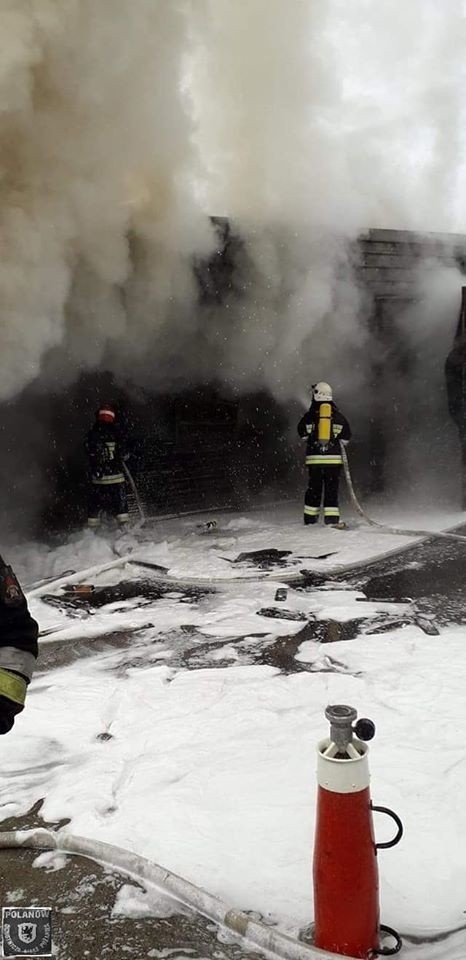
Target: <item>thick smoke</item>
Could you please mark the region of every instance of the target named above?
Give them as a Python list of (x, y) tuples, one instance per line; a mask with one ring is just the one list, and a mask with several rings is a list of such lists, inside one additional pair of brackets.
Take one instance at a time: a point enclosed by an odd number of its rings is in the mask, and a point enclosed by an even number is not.
[[(152, 378), (153, 356), (159, 358), (159, 387), (216, 375), (238, 390), (264, 384), (283, 398), (298, 378), (300, 391), (314, 375), (338, 376), (341, 354), (349, 358), (363, 343), (365, 306), (354, 283), (347, 243), (368, 225), (424, 229), (461, 229), (464, 203), (461, 83), (464, 76), (464, 4), (451, 0), (441, 8), (432, 0), (413, 0), (400, 11), (398, 0), (344, 2), (340, 0), (250, 0), (247, 7), (232, 0), (38, 0), (3, 0), (0, 71), (1, 215), (0, 297), (3, 329), (1, 395), (8, 398), (35, 378), (55, 379), (85, 368), (109, 368), (142, 384)], [(248, 254), (238, 263), (237, 297), (207, 325), (204, 311), (199, 311), (191, 259), (205, 256), (215, 245), (207, 214), (228, 215), (247, 242)]]
[(242, 293), (221, 323), (224, 346), (221, 368), (226, 378), (241, 388), (259, 379), (278, 397), (300, 394), (312, 378), (332, 379), (339, 390), (355, 399), (364, 389), (371, 372), (360, 358), (367, 338), (368, 303), (354, 280), (349, 242), (369, 226), (420, 230), (463, 230), (465, 195), (461, 91), (465, 70), (462, 50), (465, 33), (464, 3), (453, 0), (440, 8), (433, 0), (414, 0), (401, 9), (398, 0), (351, 2), (344, 0), (316, 0), (285, 5), (281, 0), (252, 0), (247, 9), (231, 0), (204, 0), (193, 4), (191, 83), (198, 142), (203, 162), (203, 190), (211, 209), (231, 216), (248, 245), (249, 262), (242, 264)]
[[(300, 401), (313, 379), (328, 379), (356, 415), (367, 401), (374, 357), (368, 322), (372, 306), (355, 279), (354, 240), (368, 226), (463, 232), (466, 213), (463, 117), (465, 6), (462, 0), (411, 0), (400, 7), (399, 0), (247, 0), (26, 0), (0, 0), (0, 221), (1, 399), (12, 398), (31, 382), (55, 390), (87, 370), (108, 370), (127, 382), (155, 391), (214, 381), (236, 394), (267, 388), (279, 401)], [(228, 216), (242, 242), (236, 249), (230, 290), (216, 306), (200, 304), (193, 265), (214, 252), (219, 242), (208, 215)], [(451, 270), (446, 304), (444, 268), (434, 263), (429, 273), (429, 303), (445, 303), (432, 317), (429, 336), (436, 343), (451, 324), (461, 277)], [(411, 401), (418, 400), (439, 357), (419, 351)]]
[(140, 334), (138, 317), (127, 315), (119, 293), (131, 271), (129, 240), (132, 231), (148, 239), (153, 252), (153, 278), (158, 294), (148, 302), (144, 314), (151, 327), (164, 325), (168, 304), (187, 298), (191, 280), (190, 259), (194, 252), (205, 252), (210, 246), (208, 223), (195, 207), (192, 184), (196, 162), (191, 143), (191, 123), (180, 86), (186, 49), (186, 19), (180, 4), (143, 0), (34, 0), (1, 0), (0, 9), (2, 27), (0, 55), (0, 294), (2, 325), (2, 370), (0, 396), (9, 397), (39, 375), (45, 352), (60, 345), (74, 368), (101, 366), (109, 344), (120, 345), (121, 354)]
[(385, 393), (386, 419), (386, 435), (388, 442), (388, 483), (403, 495), (414, 495), (417, 501), (438, 505), (440, 495), (453, 502), (458, 499), (460, 470), (460, 448), (455, 427), (449, 416), (445, 392), (444, 373), (444, 362), (452, 344), (457, 324), (459, 297), (458, 270), (426, 259), (417, 270), (416, 281), (418, 300), (394, 317), (394, 326), (398, 331), (398, 357), (392, 359), (393, 381)]

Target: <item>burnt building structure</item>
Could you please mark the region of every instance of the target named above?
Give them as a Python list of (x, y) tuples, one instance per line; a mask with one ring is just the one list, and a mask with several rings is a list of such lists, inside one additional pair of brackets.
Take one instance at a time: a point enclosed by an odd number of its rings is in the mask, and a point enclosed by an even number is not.
[[(402, 384), (412, 376), (421, 340), (426, 341), (431, 335), (428, 325), (421, 322), (414, 337), (407, 337), (399, 318), (407, 315), (420, 301), (420, 272), (446, 267), (466, 275), (466, 235), (433, 233), (419, 234), (408, 231), (372, 229), (358, 239), (355, 254), (355, 274), (361, 287), (368, 291), (370, 307), (368, 319), (373, 357), (371, 402), (372, 414), (366, 443), (370, 470), (368, 489), (376, 493), (384, 491), (387, 481), (386, 468), (389, 442), (396, 443), (397, 437), (406, 432), (408, 421), (423, 414), (402, 409), (403, 395), (396, 397), (396, 389), (390, 391), (390, 384)], [(440, 344), (441, 353), (437, 359), (437, 368), (443, 378), (443, 364), (451, 346), (449, 331), (445, 328), (445, 334)], [(424, 391), (435, 390), (440, 385), (436, 383), (423, 385)], [(439, 397), (438, 401), (447, 416), (447, 403)], [(458, 276), (458, 306), (461, 281)], [(439, 318), (437, 327), (441, 328), (443, 318)]]
[[(247, 507), (259, 499), (291, 498), (302, 494), (303, 473), (299, 443), (293, 438), (297, 411), (280, 405), (267, 391), (237, 395), (223, 390), (217, 381), (169, 393), (127, 392), (108, 371), (85, 373), (62, 395), (48, 391), (37, 395), (32, 387), (0, 409), (0, 434), (4, 450), (13, 452), (33, 404), (37, 423), (43, 425), (28, 438), (30, 471), (8, 469), (9, 502), (23, 503), (35, 490), (37, 499), (36, 524), (43, 532), (79, 527), (85, 518), (86, 466), (81, 440), (99, 402), (112, 400), (119, 406), (121, 418), (134, 446), (133, 471), (141, 497), (151, 516), (230, 506)], [(389, 385), (403, 383), (413, 369), (415, 345), (405, 337), (397, 319), (419, 300), (419, 268), (432, 262), (466, 272), (466, 237), (373, 229), (361, 236), (348, 250), (354, 281), (364, 293), (365, 316), (371, 347), (371, 377), (369, 411), (365, 424), (356, 424), (352, 461), (360, 490), (381, 493), (390, 484), (386, 468), (389, 448), (406, 429), (402, 390)], [(228, 298), (236, 295), (238, 258), (245, 256), (245, 245), (226, 219), (214, 219), (218, 240), (217, 251), (208, 262), (194, 264), (201, 306), (215, 305), (219, 310)], [(451, 344), (446, 336), (444, 354), (438, 358), (441, 370)]]

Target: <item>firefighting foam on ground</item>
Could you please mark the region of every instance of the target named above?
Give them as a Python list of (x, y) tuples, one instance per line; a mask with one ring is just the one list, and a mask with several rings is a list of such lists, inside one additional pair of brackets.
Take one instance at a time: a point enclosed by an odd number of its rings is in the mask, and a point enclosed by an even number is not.
[[(463, 588), (466, 535), (466, 182), (463, 89), (466, 12), (463, 2), (315, 0), (170, 0), (0, 0), (0, 522), (2, 533), (0, 583), (0, 908), (52, 907), (53, 952), (61, 960), (133, 956), (238, 959), (258, 953), (302, 960), (341, 955), (367, 958), (399, 949), (410, 960), (464, 960), (464, 773), (461, 716), (466, 601)], [(373, 802), (405, 825), (396, 850), (375, 852), (391, 832), (368, 800), (368, 721), (343, 728), (350, 706), (374, 721), (377, 735), (369, 748)], [(22, 952), (40, 932), (27, 913), (17, 929), (3, 919), (3, 947)]]

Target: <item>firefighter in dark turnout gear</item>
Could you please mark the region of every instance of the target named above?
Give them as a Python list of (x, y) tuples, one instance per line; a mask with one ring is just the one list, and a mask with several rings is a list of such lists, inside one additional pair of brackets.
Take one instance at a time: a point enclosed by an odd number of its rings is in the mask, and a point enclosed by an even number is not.
[(88, 527), (97, 528), (101, 522), (101, 514), (106, 513), (114, 517), (121, 526), (125, 525), (129, 520), (126, 482), (123, 465), (129, 456), (124, 440), (117, 424), (115, 411), (111, 405), (104, 405), (97, 411), (95, 423), (88, 433), (86, 441), (86, 448), (89, 460), (90, 476), (88, 499)]
[(330, 385), (324, 382), (320, 382), (312, 387), (312, 402), (308, 412), (299, 420), (298, 431), (301, 438), (307, 439), (306, 464), (309, 469), (308, 487), (305, 494), (304, 517), (304, 524), (314, 524), (318, 522), (323, 494), (324, 524), (337, 524), (340, 520), (338, 491), (342, 460), (339, 442), (350, 440), (351, 434), (348, 422), (338, 409), (334, 402)]
[(38, 652), (38, 626), (35, 620), (30, 616), (25, 598), (14, 572), (0, 556), (0, 734), (6, 734), (13, 726), (16, 715), (24, 709), (27, 686), (30, 682)]
[(456, 337), (452, 348), (445, 363), (445, 372), (447, 396), (449, 412), (459, 431), (461, 441), (466, 440), (466, 335)]
[(462, 492), (462, 507), (466, 510), (466, 287), (463, 287), (461, 309), (454, 343), (445, 363), (445, 370), (446, 386), (449, 412), (458, 430), (461, 450)]

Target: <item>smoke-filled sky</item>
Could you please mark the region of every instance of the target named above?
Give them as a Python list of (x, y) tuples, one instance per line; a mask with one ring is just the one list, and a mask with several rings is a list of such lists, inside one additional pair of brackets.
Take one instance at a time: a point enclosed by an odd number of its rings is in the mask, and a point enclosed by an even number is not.
[[(353, 282), (345, 244), (367, 226), (466, 231), (466, 168), (464, 164), (465, 4), (457, 0), (241, 0), (0, 0), (0, 291), (1, 359), (0, 398), (12, 397), (37, 378), (47, 384), (85, 369), (106, 368), (155, 389), (214, 376), (238, 390), (267, 386), (280, 397), (294, 394), (312, 378), (336, 376), (344, 356), (346, 368), (364, 345), (361, 296)], [(198, 310), (191, 262), (216, 250), (217, 240), (207, 215), (229, 215), (249, 246), (237, 273), (242, 295), (224, 309)], [(313, 371), (308, 371), (309, 336), (314, 330)]]
[(466, 170), (461, 167), (464, 141), (462, 104), (466, 70), (463, 57), (466, 34), (463, 0), (412, 0), (404, 4), (397, 0), (295, 0), (288, 4), (279, 0), (254, 0), (250, 5), (223, 0), (194, 0), (197, 45), (193, 54), (193, 82), (197, 136), (202, 154), (207, 196), (218, 210), (242, 218), (270, 218), (307, 225), (322, 225), (351, 235), (366, 226), (429, 229), (464, 229)]

